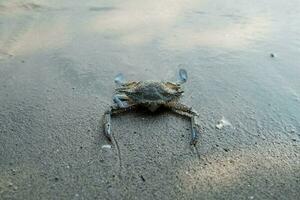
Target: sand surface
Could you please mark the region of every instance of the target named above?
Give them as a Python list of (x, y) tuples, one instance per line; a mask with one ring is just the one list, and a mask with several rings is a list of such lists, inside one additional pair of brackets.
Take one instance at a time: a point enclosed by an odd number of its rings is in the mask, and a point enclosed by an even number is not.
[[(300, 2), (296, 0), (284, 1), (256, 0), (252, 1), (238, 0), (211, 1), (199, 0), (106, 1), (42, 0), (0, 0), (0, 199), (281, 199), (298, 199), (300, 194), (300, 19)], [(182, 102), (193, 106), (200, 114), (198, 121), (203, 128), (196, 149), (190, 146), (190, 123), (187, 119), (165, 111), (154, 114), (142, 111), (120, 115), (112, 119), (112, 130), (120, 148), (120, 155), (115, 144), (110, 144), (103, 135), (100, 121), (103, 113), (112, 102), (111, 98), (114, 90), (113, 76), (122, 71), (128, 80), (176, 80), (176, 74), (179, 68), (185, 68), (189, 74), (189, 80), (184, 86), (186, 92)]]

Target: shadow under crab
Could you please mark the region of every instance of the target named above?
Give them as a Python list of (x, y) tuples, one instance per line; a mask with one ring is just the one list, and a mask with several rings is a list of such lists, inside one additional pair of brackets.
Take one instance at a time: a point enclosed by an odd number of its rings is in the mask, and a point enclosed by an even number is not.
[(179, 102), (184, 92), (181, 87), (183, 83), (187, 82), (187, 72), (183, 69), (179, 69), (179, 77), (176, 83), (171, 82), (153, 81), (140, 81), (136, 82), (134, 81), (126, 82), (122, 74), (118, 74), (115, 78), (115, 83), (117, 84), (117, 88), (115, 90), (115, 94), (113, 97), (114, 104), (104, 113), (103, 123), (104, 131), (105, 136), (112, 142), (111, 123), (111, 116), (114, 115), (132, 110), (138, 107), (142, 107), (146, 108), (152, 112), (155, 112), (158, 108), (164, 107), (178, 114), (189, 117), (191, 121), (191, 144), (196, 145), (198, 137), (197, 125), (195, 119), (196, 116), (198, 116), (197, 112), (192, 109), (192, 107), (187, 106)]

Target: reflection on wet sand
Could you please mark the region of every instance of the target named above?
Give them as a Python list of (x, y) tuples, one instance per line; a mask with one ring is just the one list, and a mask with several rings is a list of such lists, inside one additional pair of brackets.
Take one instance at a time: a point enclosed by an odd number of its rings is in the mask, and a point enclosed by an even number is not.
[(68, 29), (67, 24), (67, 18), (63, 19), (60, 19), (60, 21), (55, 21), (54, 23), (44, 22), (36, 24), (31, 27), (27, 27), (28, 29), (15, 40), (12, 42), (8, 48), (8, 52), (15, 55), (26, 55), (31, 53), (35, 53), (37, 51), (45, 49), (58, 48), (62, 47), (68, 42), (68, 38), (66, 33)]
[(116, 9), (102, 14), (91, 20), (90, 25), (90, 29), (100, 33), (118, 35), (121, 41), (122, 42), (129, 45), (142, 45), (152, 41), (153, 40), (169, 34), (173, 27), (178, 21), (182, 20), (184, 13), (189, 7), (202, 5), (203, 1), (185, 0), (175, 1), (167, 1), (161, 1), (139, 2), (141, 1), (120, 2)]
[[(242, 48), (246, 45), (266, 35), (270, 29), (268, 17), (262, 15), (249, 17), (237, 23), (236, 21), (224, 21), (214, 25), (202, 23), (198, 25), (198, 21), (202, 16), (195, 12), (191, 12), (191, 7), (201, 8), (205, 11), (206, 1), (185, 0), (175, 1), (162, 1), (141, 2), (137, 1), (121, 2), (105, 6), (91, 6), (89, 11), (102, 11), (93, 14), (84, 16), (80, 32), (84, 33), (86, 29), (90, 34), (99, 33), (99, 37), (109, 38), (126, 45), (138, 46), (150, 44), (154, 42), (167, 50), (185, 50), (187, 51), (200, 46), (211, 47), (234, 48)], [(81, 22), (76, 21), (76, 17), (71, 19), (68, 14), (64, 14), (59, 17), (49, 20), (41, 20), (41, 24), (36, 24), (25, 28), (28, 29), (24, 32), (7, 47), (5, 52), (13, 54), (27, 54), (32, 53), (42, 48), (57, 48), (62, 47), (67, 43), (70, 36), (67, 32), (71, 29), (76, 29)], [(24, 11), (33, 10), (39, 10), (43, 8), (42, 4), (28, 3), (19, 3), (14, 2), (3, 4), (1, 8), (3, 16), (23, 16)], [(214, 15), (211, 20), (219, 20)]]
[[(40, 4), (39, 4), (32, 2), (27, 2), (29, 3), (22, 2), (22, 3), (18, 1), (8, 1), (0, 5), (0, 13), (1, 15), (12, 16), (16, 16), (20, 14), (24, 14), (24, 12), (29, 11), (35, 11), (40, 10), (44, 8), (45, 7)], [(41, 3), (41, 2), (42, 1), (38, 2)]]
[(69, 41), (68, 34), (67, 34), (70, 28), (68, 25), (69, 17), (67, 16), (43, 18), (42, 13), (34, 12), (32, 11), (42, 11), (49, 8), (48, 6), (44, 6), (43, 1), (39, 1), (39, 3), (31, 2), (27, 2), (11, 1), (0, 4), (0, 13), (1, 19), (3, 23), (3, 27), (7, 27), (9, 24), (10, 29), (4, 29), (4, 30), (0, 38), (0, 50), (3, 55), (31, 55), (36, 52), (40, 50), (48, 50), (54, 48), (58, 48), (62, 47)]
[[(189, 50), (199, 46), (206, 46), (230, 48), (239, 48), (244, 46), (260, 37), (265, 35), (269, 30), (269, 19), (265, 16), (253, 16), (240, 23), (233, 21), (229, 23), (218, 23), (218, 26), (210, 24), (197, 26), (197, 18), (190, 18), (189, 9), (194, 6), (198, 8), (205, 7), (205, 3), (201, 1), (199, 2), (191, 0), (182, 0), (175, 3), (168, 2), (153, 1), (146, 3), (142, 3), (132, 2), (128, 4), (120, 4), (117, 9), (102, 13), (95, 18), (91, 20), (89, 30), (108, 35), (114, 35), (123, 43), (129, 45), (143, 45), (158, 40), (165, 49), (172, 50), (180, 49)], [(219, 20), (216, 17), (214, 20)]]
[(268, 24), (269, 22), (266, 17), (260, 16), (249, 18), (245, 23), (239, 24), (233, 23), (228, 25), (224, 27), (216, 28), (198, 29), (200, 28), (196, 26), (192, 26), (175, 31), (176, 35), (166, 38), (163, 42), (163, 46), (171, 50), (174, 49), (181, 49), (190, 50), (196, 47), (201, 46), (213, 47), (230, 48), (241, 48), (260, 37), (265, 35), (269, 29)]

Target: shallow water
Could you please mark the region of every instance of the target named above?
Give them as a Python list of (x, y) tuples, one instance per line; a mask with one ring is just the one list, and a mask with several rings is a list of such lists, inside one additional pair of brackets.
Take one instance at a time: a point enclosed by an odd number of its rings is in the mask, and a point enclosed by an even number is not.
[[(292, 199), (299, 195), (300, 117), (300, 50), (300, 2), (296, 0), (287, 1), (242, 1), (238, 0), (212, 1), (179, 0), (175, 1), (84, 1), (35, 1), (1, 0), (0, 5), (0, 138), (0, 177), (0, 195), (6, 198), (30, 197), (33, 192), (37, 200), (41, 197), (50, 198), (55, 194), (65, 198), (92, 198), (99, 195), (105, 198), (173, 198), (188, 197), (229, 198)], [(166, 114), (152, 116), (142, 113), (126, 115), (114, 119), (113, 129), (120, 145), (122, 162), (120, 177), (115, 175), (119, 173), (117, 152), (114, 147), (101, 149), (107, 142), (101, 134), (100, 123), (101, 115), (110, 103), (114, 86), (113, 77), (121, 71), (128, 80), (176, 80), (176, 73), (181, 67), (188, 71), (189, 79), (185, 86), (184, 101), (200, 113), (199, 121), (204, 131), (200, 139), (196, 154), (189, 146), (188, 122), (177, 116)], [(231, 126), (225, 126), (219, 130), (214, 128), (223, 117), (230, 122)], [(10, 174), (12, 169), (17, 171), (15, 175)]]

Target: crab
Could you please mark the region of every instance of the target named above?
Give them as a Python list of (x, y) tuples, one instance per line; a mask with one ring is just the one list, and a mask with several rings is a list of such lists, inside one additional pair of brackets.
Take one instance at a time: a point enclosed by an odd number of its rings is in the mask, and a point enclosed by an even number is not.
[(149, 81), (132, 81), (126, 82), (123, 75), (120, 73), (116, 76), (114, 80), (117, 86), (113, 99), (114, 104), (107, 110), (105, 111), (103, 119), (104, 134), (110, 142), (113, 139), (111, 129), (111, 116), (126, 112), (134, 109), (138, 107), (142, 107), (147, 109), (152, 112), (155, 112), (158, 108), (164, 107), (180, 115), (186, 116), (190, 118), (191, 122), (191, 145), (196, 145), (198, 138), (197, 124), (195, 119), (198, 115), (196, 111), (192, 108), (179, 102), (184, 92), (182, 88), (182, 84), (186, 82), (188, 77), (186, 70), (180, 69), (178, 74), (178, 78), (177, 82)]

